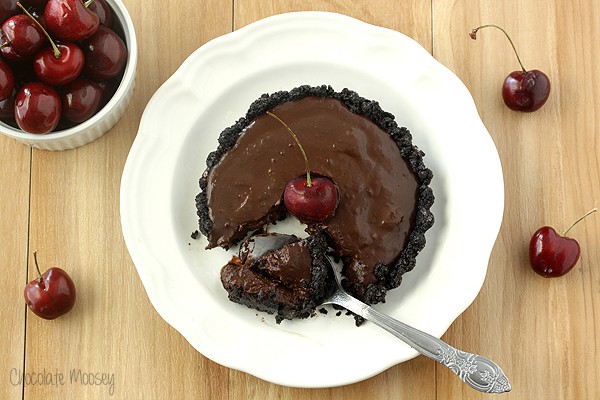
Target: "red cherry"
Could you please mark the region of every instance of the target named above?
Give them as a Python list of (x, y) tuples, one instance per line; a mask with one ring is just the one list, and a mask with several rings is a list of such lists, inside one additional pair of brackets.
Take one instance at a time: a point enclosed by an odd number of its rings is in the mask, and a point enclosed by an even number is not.
[(311, 180), (311, 185), (308, 187), (306, 176), (293, 179), (286, 186), (284, 192), (284, 203), (289, 212), (304, 223), (314, 223), (323, 222), (333, 215), (338, 204), (337, 189), (335, 185), (329, 178), (323, 177), (316, 177)]
[(9, 65), (4, 62), (0, 60), (0, 100), (4, 100), (11, 96), (13, 92), (15, 85), (15, 78), (12, 70)]
[(76, 45), (72, 43), (64, 43), (56, 45), (59, 53), (56, 53), (52, 48), (48, 47), (37, 54), (34, 58), (34, 72), (41, 81), (50, 85), (57, 86), (62, 86), (75, 80), (81, 72), (84, 66), (84, 55), (82, 50)]
[(88, 9), (98, 15), (100, 24), (105, 26), (111, 28), (113, 23), (113, 14), (110, 8), (107, 3), (103, 0), (95, 0), (88, 5)]
[(49, 132), (56, 128), (61, 117), (62, 107), (60, 98), (57, 92), (51, 87), (45, 84), (37, 82), (32, 82), (23, 86), (16, 96), (15, 105), (15, 119), (19, 127), (26, 132), (37, 134), (44, 134)]
[(511, 109), (517, 111), (531, 112), (537, 110), (543, 106), (549, 97), (550, 89), (550, 81), (546, 74), (538, 70), (532, 70), (530, 71), (514, 71), (508, 75), (505, 79), (502, 90), (503, 99), (506, 105)]
[(580, 255), (580, 247), (578, 242), (574, 239), (565, 236), (572, 227), (597, 209), (593, 209), (575, 222), (560, 236), (552, 227), (546, 226), (538, 229), (531, 238), (529, 251), (530, 255), (530, 263), (533, 270), (540, 275), (546, 277), (557, 277), (562, 276), (569, 272), (574, 267), (578, 260)]
[(91, 37), (96, 31), (99, 25), (99, 20), (98, 16), (87, 8), (81, 0), (48, 0), (44, 13), (44, 17), (47, 28), (54, 37), (63, 41), (77, 42)]
[(505, 104), (512, 110), (526, 112), (532, 112), (537, 110), (545, 104), (549, 96), (551, 84), (548, 76), (544, 73), (538, 70), (526, 70), (522, 63), (512, 40), (506, 31), (497, 25), (489, 24), (473, 29), (470, 34), (470, 37), (475, 40), (478, 30), (485, 28), (492, 27), (501, 30), (509, 41), (517, 58), (522, 71), (513, 71), (505, 78), (502, 89), (502, 96)]
[(46, 39), (43, 32), (33, 19), (29, 16), (24, 14), (17, 14), (4, 22), (1, 29), (2, 33), (1, 51), (3, 56), (8, 59), (14, 61), (22, 61), (30, 58), (44, 46)]
[(61, 95), (63, 114), (63, 118), (71, 122), (80, 123), (88, 119), (98, 111), (103, 97), (103, 92), (102, 88), (98, 83), (85, 79), (79, 79), (64, 87), (61, 91)]
[(76, 292), (74, 284), (69, 275), (63, 270), (57, 267), (50, 268), (41, 275), (37, 261), (36, 253), (34, 253), (35, 264), (39, 277), (25, 285), (24, 294), (25, 302), (33, 313), (44, 319), (54, 319), (69, 312), (74, 306), (76, 298)]
[(47, 38), (51, 46), (37, 53), (34, 58), (33, 68), (36, 75), (41, 81), (50, 85), (57, 86), (64, 85), (76, 79), (82, 71), (84, 64), (84, 60), (83, 51), (76, 45), (72, 43), (68, 43), (56, 44), (43, 26), (32, 16), (30, 12), (19, 3), (18, 4), (29, 19), (35, 22), (38, 27)]
[(90, 78), (97, 81), (103, 81), (111, 79), (115, 77), (121, 72), (127, 61), (127, 49), (122, 39), (112, 30), (104, 26), (100, 26), (95, 34), (82, 44), (86, 61), (84, 69), (85, 74)]
[(570, 271), (578, 261), (580, 254), (580, 247), (578, 243), (575, 239), (560, 236), (553, 228), (546, 226), (537, 230), (531, 239), (530, 246), (530, 262), (532, 267), (535, 272), (545, 277), (558, 277), (563, 275)]

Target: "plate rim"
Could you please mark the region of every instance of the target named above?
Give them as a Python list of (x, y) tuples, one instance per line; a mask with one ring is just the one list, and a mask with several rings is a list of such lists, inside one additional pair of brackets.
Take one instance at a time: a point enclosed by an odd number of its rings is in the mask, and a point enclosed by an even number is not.
[[(214, 39), (197, 49), (184, 61), (180, 67), (157, 91), (152, 97), (143, 113), (138, 133), (126, 162), (121, 183), (121, 223), (126, 244), (150, 300), (161, 317), (178, 331), (200, 352), (209, 358), (225, 366), (246, 372), (272, 382), (288, 386), (307, 387), (328, 387), (344, 385), (368, 378), (396, 364), (407, 360), (401, 360), (389, 365), (385, 365), (369, 374), (344, 380), (315, 382), (314, 384), (304, 382), (298, 383), (293, 380), (272, 379), (262, 371), (221, 361), (219, 355), (207, 348), (199, 349), (185, 333), (187, 326), (183, 326), (167, 307), (162, 303), (160, 289), (154, 283), (141, 263), (135, 249), (134, 232), (127, 217), (129, 196), (127, 186), (131, 183), (135, 169), (132, 160), (141, 153), (143, 147), (153, 144), (155, 148), (160, 145), (160, 139), (147, 133), (145, 125), (151, 116), (151, 110), (160, 100), (160, 96), (176, 87), (180, 88), (185, 79), (185, 74), (197, 58), (202, 56), (202, 52), (217, 48), (228, 41), (233, 41), (245, 35), (250, 37), (253, 30), (260, 31), (262, 27), (296, 20), (342, 21), (347, 24), (357, 24), (364, 28), (374, 30), (379, 34), (394, 35), (398, 38), (402, 37), (430, 58), (429, 63), (435, 65), (461, 84), (467, 93), (469, 92), (459, 79), (435, 59), (419, 44), (409, 37), (399, 32), (367, 23), (345, 15), (327, 12), (296, 12), (271, 16), (243, 27), (235, 31)], [(484, 282), (488, 259), (499, 231), (502, 219), (504, 200), (502, 191), (500, 214), (496, 213), (493, 225), (497, 225), (482, 274), (478, 277), (477, 290), (470, 299), (464, 299), (464, 308), (446, 324), (441, 331), (435, 332), (434, 336), (441, 336), (449, 326), (474, 300)], [(474, 102), (469, 93), (469, 98), (476, 116), (492, 145), (493, 141), (478, 116)], [(501, 165), (499, 181), (503, 188)], [(414, 357), (417, 352), (413, 352), (407, 359)], [(500, 160), (496, 150), (497, 162), (499, 166)]]

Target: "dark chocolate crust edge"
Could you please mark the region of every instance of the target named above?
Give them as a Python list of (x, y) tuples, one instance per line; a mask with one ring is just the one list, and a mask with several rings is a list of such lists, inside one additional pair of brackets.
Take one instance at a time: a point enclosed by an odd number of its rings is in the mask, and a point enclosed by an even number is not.
[[(242, 286), (237, 286), (222, 280), (223, 285), (228, 294), (229, 300), (256, 310), (275, 315), (277, 325), (286, 319), (290, 320), (300, 318), (300, 319), (312, 317), (316, 314), (316, 308), (335, 290), (333, 273), (325, 257), (328, 247), (327, 240), (323, 234), (318, 233), (304, 239), (310, 252), (312, 261), (311, 270), (310, 296), (295, 302), (283, 301), (284, 296), (278, 296), (277, 288), (269, 288), (256, 293), (248, 293), (244, 291)], [(253, 268), (264, 260), (262, 258), (247, 266), (236, 268)], [(256, 273), (261, 274), (256, 267)]]
[[(414, 268), (417, 255), (425, 246), (425, 232), (433, 226), (434, 217), (430, 209), (434, 202), (433, 190), (429, 187), (433, 176), (432, 171), (426, 167), (423, 161), (424, 153), (412, 144), (412, 136), (407, 128), (397, 126), (394, 115), (381, 109), (378, 102), (361, 97), (354, 91), (347, 89), (337, 92), (329, 85), (315, 86), (303, 85), (288, 91), (279, 91), (272, 94), (264, 94), (251, 104), (245, 116), (241, 118), (233, 125), (225, 129), (220, 135), (217, 149), (209, 154), (206, 161), (207, 167), (199, 181), (200, 193), (195, 197), (200, 231), (208, 237), (213, 223), (210, 217), (206, 192), (209, 172), (234, 145), (239, 137), (255, 118), (278, 105), (290, 101), (312, 96), (337, 99), (343, 103), (354, 113), (367, 117), (389, 134), (397, 145), (401, 155), (408, 163), (420, 182), (417, 198), (413, 229), (410, 234), (408, 243), (395, 262), (387, 265), (382, 263), (375, 266), (375, 274), (379, 281), (369, 286), (361, 299), (365, 302), (371, 304), (383, 302), (387, 291), (400, 285), (403, 274)], [(349, 291), (356, 293), (350, 286)]]

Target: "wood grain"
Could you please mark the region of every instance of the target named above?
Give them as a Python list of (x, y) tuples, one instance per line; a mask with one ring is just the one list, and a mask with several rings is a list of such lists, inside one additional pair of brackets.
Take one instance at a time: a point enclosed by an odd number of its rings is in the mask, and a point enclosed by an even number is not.
[(422, 46), (431, 51), (432, 38), (431, 21), (431, 2), (426, 0), (405, 2), (398, 2), (386, 0), (378, 0), (370, 1), (364, 0), (354, 1), (348, 0), (320, 1), (306, 0), (290, 2), (276, 2), (261, 0), (235, 0), (234, 28), (238, 29), (248, 24), (269, 16), (288, 12), (311, 11), (320, 11), (341, 13), (361, 20), (368, 23), (403, 32), (419, 42)]
[[(150, 304), (125, 247), (121, 233), (119, 211), (119, 190), (121, 173), (146, 103), (154, 92), (178, 67), (191, 52), (205, 42), (231, 30), (231, 10), (224, 9), (216, 2), (204, 2), (190, 11), (178, 6), (168, 7), (162, 2), (130, 2), (126, 3), (137, 30), (139, 50), (139, 73), (134, 99), (126, 114), (112, 130), (97, 141), (78, 149), (62, 152), (46, 152), (34, 150), (32, 166), (31, 227), (31, 246), (39, 250), (39, 255), (46, 265), (60, 265), (69, 271), (77, 284), (78, 300), (73, 312), (52, 322), (29, 317), (27, 324), (26, 370), (33, 371), (57, 368), (66, 375), (64, 386), (32, 385), (25, 387), (25, 398), (64, 399), (67, 392), (69, 398), (85, 399), (106, 398), (167, 398), (172, 394), (202, 399), (226, 398), (227, 370), (208, 361), (192, 349), (186, 341), (160, 318)], [(88, 385), (83, 374), (107, 373), (107, 384)], [(173, 21), (194, 28), (184, 35), (172, 26)], [(202, 23), (207, 14), (212, 16), (210, 24)], [(155, 10), (165, 11), (160, 17)], [(80, 377), (76, 383), (73, 375)]]
[[(181, 399), (367, 399), (477, 399), (486, 397), (465, 386), (450, 372), (421, 356), (359, 383), (337, 388), (308, 390), (278, 386), (218, 365), (199, 354), (156, 313), (147, 296), (122, 239), (119, 211), (119, 190), (121, 173), (143, 111), (154, 92), (194, 50), (211, 39), (268, 16), (286, 12), (313, 10), (337, 12), (404, 33), (414, 38), (466, 84), (501, 157), (505, 182), (504, 222), (491, 256), (486, 281), (476, 301), (453, 324), (442, 338), (457, 347), (488, 356), (501, 365), (514, 386), (506, 399), (600, 399), (600, 338), (600, 248), (600, 214), (592, 215), (570, 233), (580, 241), (583, 256), (573, 272), (555, 280), (541, 278), (529, 270), (527, 248), (530, 236), (542, 224), (562, 229), (592, 207), (600, 206), (600, 148), (597, 144), (600, 126), (600, 67), (595, 59), (600, 52), (600, 4), (595, 0), (551, 1), (433, 0), (392, 1), (304, 0), (289, 2), (260, 0), (202, 1), (188, 7), (172, 0), (124, 1), (135, 23), (139, 47), (139, 67), (134, 99), (121, 121), (103, 137), (79, 149), (62, 152), (35, 151), (8, 138), (0, 137), (1, 228), (3, 270), (0, 317), (5, 324), (0, 349), (0, 399)], [(43, 321), (26, 311), (22, 298), (23, 284), (34, 276), (30, 251), (37, 249), (42, 268), (58, 265), (67, 269), (77, 283), (78, 301), (72, 313), (53, 321)], [(526, 68), (545, 70), (553, 84), (550, 100), (540, 111), (530, 114), (511, 112), (502, 103), (499, 86), (506, 75), (519, 67), (508, 43), (499, 31), (482, 30), (474, 42), (467, 37), (471, 28), (484, 23), (500, 24), (512, 35)], [(64, 384), (33, 383), (38, 373), (64, 374)], [(105, 384), (93, 385), (82, 383), (91, 374), (105, 374)], [(13, 369), (29, 381), (15, 383)]]
[(0, 293), (0, 321), (4, 322), (0, 347), (0, 372), (1, 376), (0, 393), (0, 398), (7, 399), (17, 399), (22, 397), (22, 386), (23, 360), (25, 337), (25, 326), (26, 312), (23, 299), (23, 289), (27, 279), (27, 266), (29, 211), (30, 149), (2, 135), (0, 139), (0, 171), (0, 184), (3, 194), (0, 204), (0, 221), (2, 265), (2, 289)]
[[(567, 4), (559, 0), (546, 2), (529, 2), (526, 7), (519, 1), (434, 2), (434, 56), (457, 74), (471, 91), (483, 120), (496, 144), (502, 161), (505, 183), (505, 213), (501, 231), (490, 261), (487, 279), (477, 300), (452, 326), (444, 338), (456, 345), (486, 354), (502, 364), (513, 385), (513, 390), (505, 398), (526, 399), (541, 398), (564, 399), (585, 399), (600, 398), (598, 355), (599, 344), (600, 298), (597, 262), (599, 254), (597, 244), (600, 232), (597, 216), (591, 218), (570, 233), (579, 240), (583, 250), (580, 262), (573, 272), (557, 280), (545, 279), (531, 272), (528, 262), (528, 242), (534, 231), (542, 225), (552, 225), (560, 232), (586, 211), (598, 205), (599, 191), (598, 96), (600, 73), (594, 54), (600, 46), (597, 21), (600, 9), (595, 1), (577, 1)], [(526, 114), (513, 112), (504, 107), (500, 94), (501, 82), (509, 72), (519, 69), (509, 44), (499, 31), (480, 31), (476, 42), (466, 36), (472, 28), (485, 23), (502, 25), (512, 36), (526, 68), (542, 70), (548, 74), (553, 86), (548, 103), (536, 113)], [(445, 371), (438, 370), (438, 399), (484, 398), (470, 392)]]

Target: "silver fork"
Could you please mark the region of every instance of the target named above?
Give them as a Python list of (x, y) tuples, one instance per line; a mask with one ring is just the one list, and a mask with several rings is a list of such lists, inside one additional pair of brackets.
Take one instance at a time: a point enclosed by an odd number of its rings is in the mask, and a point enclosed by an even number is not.
[[(395, 319), (374, 309), (345, 292), (341, 284), (342, 279), (341, 272), (334, 264), (330, 257), (326, 255), (328, 267), (332, 269), (337, 284), (335, 292), (323, 301), (322, 304), (336, 304), (358, 315), (384, 329), (409, 345), (420, 353), (447, 367), (457, 375), (466, 384), (479, 391), (487, 393), (503, 393), (511, 390), (510, 383), (500, 367), (494, 362), (482, 356), (458, 350), (439, 339)], [(271, 233), (253, 236), (241, 245), (239, 255), (245, 261), (248, 257), (256, 259), (270, 251), (279, 248), (285, 244), (299, 240), (296, 236), (277, 233)]]
[(337, 285), (334, 293), (324, 300), (322, 304), (336, 304), (358, 315), (384, 329), (406, 343), (418, 352), (447, 367), (469, 386), (481, 392), (490, 393), (502, 393), (510, 391), (511, 387), (507, 377), (496, 363), (482, 356), (458, 350), (439, 339), (431, 335), (419, 330), (378, 311), (347, 293), (341, 285), (342, 277), (339, 268), (335, 268), (331, 259), (326, 255), (329, 266), (333, 271)]

